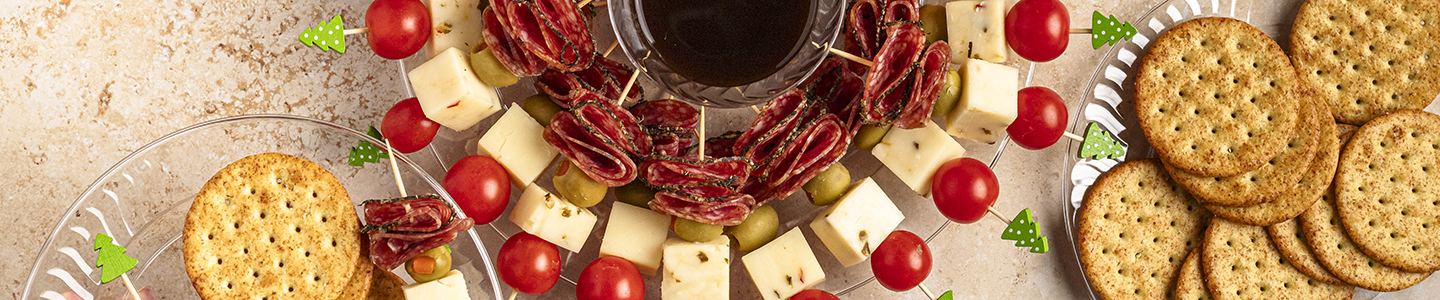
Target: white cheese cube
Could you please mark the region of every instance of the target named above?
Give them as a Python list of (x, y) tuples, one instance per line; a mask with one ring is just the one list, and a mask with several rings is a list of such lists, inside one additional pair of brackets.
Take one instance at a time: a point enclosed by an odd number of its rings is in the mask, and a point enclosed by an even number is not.
[(1018, 69), (1009, 66), (971, 59), (965, 65), (962, 74), (962, 93), (957, 105), (949, 114), (946, 129), (953, 136), (991, 144), (995, 143), (1017, 116), (1019, 73)]
[(1002, 63), (1007, 60), (1008, 50), (1005, 37), (1004, 26), (1005, 13), (1007, 9), (1004, 0), (984, 0), (982, 1), (957, 1), (946, 3), (945, 7), (947, 22), (947, 30), (950, 41), (952, 61), (959, 64), (964, 64), (967, 58), (975, 58), (998, 63)]
[(481, 82), (472, 71), (465, 51), (453, 48), (449, 48), (409, 72), (408, 77), (418, 101), (426, 117), (446, 127), (459, 131), (465, 130), (499, 110), (501, 103), (495, 89)]
[(620, 257), (632, 262), (645, 276), (654, 275), (661, 262), (662, 252), (662, 245), (665, 241), (669, 231), (670, 217), (650, 210), (619, 202), (615, 202), (610, 212), (602, 239), (600, 254)]
[(486, 133), (478, 140), (478, 148), (480, 153), (492, 157), (502, 164), (510, 175), (512, 183), (518, 186), (524, 187), (534, 182), (547, 168), (558, 152), (543, 139), (544, 128), (517, 104), (513, 103), (508, 109)]
[(814, 219), (810, 225), (815, 234), (843, 266), (848, 267), (866, 260), (871, 253), (901, 222), (905, 218), (902, 213), (878, 185), (870, 178), (865, 178), (854, 186), (824, 213)]
[(428, 55), (433, 57), (445, 50), (453, 47), (469, 53), (474, 52), (484, 43), (482, 34), (483, 30), (482, 8), (486, 5), (484, 0), (428, 0), (432, 29), (432, 33)]
[(535, 184), (531, 184), (525, 190), (510, 213), (509, 219), (522, 230), (573, 252), (581, 252), (598, 218), (588, 210), (578, 207), (557, 195), (547, 191)]
[(661, 286), (661, 299), (672, 300), (725, 300), (729, 298), (730, 272), (729, 268), (731, 260), (728, 236), (721, 236), (711, 241), (700, 243), (694, 243), (675, 238), (671, 238), (664, 243), (664, 273)]
[(824, 280), (825, 274), (799, 227), (795, 228), (741, 258), (746, 270), (763, 298), (769, 300), (785, 299)]
[(925, 127), (912, 129), (892, 128), (872, 150), (872, 154), (909, 187), (921, 195), (930, 194), (931, 180), (936, 170), (943, 164), (951, 160), (963, 157), (966, 150), (935, 123), (927, 121)]
[(453, 299), (457, 300), (466, 299), (470, 299), (463, 274), (458, 270), (450, 270), (445, 277), (424, 283), (415, 284), (403, 287), (403, 291), (406, 299), (435, 299), (440, 300)]

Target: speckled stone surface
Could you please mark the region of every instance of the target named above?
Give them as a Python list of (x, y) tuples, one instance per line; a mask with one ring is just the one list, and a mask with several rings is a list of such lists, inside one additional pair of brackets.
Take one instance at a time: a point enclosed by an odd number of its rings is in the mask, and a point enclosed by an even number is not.
[[(358, 129), (378, 122), (385, 109), (407, 93), (395, 63), (376, 58), (360, 38), (350, 37), (350, 53), (340, 56), (306, 48), (294, 39), (301, 30), (339, 12), (348, 17), (347, 24), (358, 24), (368, 1), (298, 1), (293, 3), (248, 1), (36, 1), (0, 0), (0, 139), (0, 170), (0, 184), (6, 192), (0, 204), (0, 219), (12, 222), (0, 232), (0, 288), (17, 299), (40, 245), (74, 198), (103, 171), (135, 149), (164, 134), (201, 121), (240, 114), (279, 113), (309, 116)], [(974, 224), (949, 226), (931, 247), (935, 254), (935, 271), (925, 283), (933, 291), (954, 290), (961, 298), (1024, 299), (1066, 299), (1086, 297), (1088, 293), (1074, 258), (1062, 219), (1062, 147), (1032, 152), (1012, 146), (996, 169), (1003, 191), (995, 209), (1006, 213), (1029, 207), (1051, 238), (1051, 253), (1042, 256), (1023, 252), (996, 237), (1005, 224), (988, 220)], [(1036, 68), (1034, 85), (1050, 86), (1069, 100), (1079, 96), (1102, 53), (1088, 48), (1088, 37), (1075, 35), (1066, 56)], [(1090, 11), (1098, 9), (1130, 20), (1159, 0), (1067, 1), (1075, 27), (1089, 27)], [(925, 298), (918, 290), (895, 294), (871, 282), (846, 297), (856, 299)], [(1433, 280), (1395, 296), (1416, 298), (1439, 285)], [(446, 145), (458, 153), (467, 147), (453, 143)]]

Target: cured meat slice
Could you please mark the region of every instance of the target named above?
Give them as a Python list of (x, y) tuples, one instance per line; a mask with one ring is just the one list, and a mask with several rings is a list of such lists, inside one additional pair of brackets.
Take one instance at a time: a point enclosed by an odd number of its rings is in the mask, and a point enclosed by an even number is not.
[[(548, 70), (536, 78), (534, 85), (537, 90), (545, 93), (560, 106), (567, 109), (577, 102), (583, 92), (589, 92), (597, 94), (610, 101), (616, 101), (623, 88), (623, 85), (633, 73), (633, 70), (612, 60), (601, 57), (597, 57), (596, 61), (588, 68), (574, 72), (562, 72), (555, 70)], [(629, 93), (628, 99), (637, 99), (644, 93), (639, 86), (634, 86)]]
[(773, 140), (776, 136), (794, 129), (796, 118), (806, 100), (802, 91), (796, 89), (781, 95), (769, 103), (752, 122), (751, 126), (734, 141), (735, 153), (745, 155), (753, 161), (757, 157), (766, 157), (778, 147), (782, 141)]
[(763, 163), (757, 163), (750, 182), (742, 188), (742, 192), (752, 195), (761, 203), (784, 198), (795, 191), (808, 180), (841, 158), (852, 137), (848, 129), (833, 115), (827, 115), (792, 136), (786, 147), (775, 153)]
[(652, 156), (667, 156), (672, 157), (681, 156), (685, 156), (695, 144), (694, 133), (690, 131), (680, 131), (656, 130), (646, 129), (650, 135), (653, 145), (653, 151)]
[(468, 218), (451, 222), (445, 227), (435, 231), (423, 233), (400, 233), (381, 231), (371, 231), (367, 233), (370, 242), (369, 251), (371, 262), (381, 269), (390, 270), (428, 250), (447, 244), (454, 240), (460, 231), (468, 229), (474, 225), (472, 219)]
[(706, 140), (707, 148), (705, 155), (710, 158), (718, 158), (740, 156), (736, 151), (736, 139), (743, 133), (739, 131), (730, 131), (718, 136), (710, 138)]
[(853, 69), (846, 67), (849, 61), (838, 57), (831, 57), (822, 63), (808, 81), (802, 84), (801, 88), (805, 90), (808, 97), (827, 104), (827, 112), (839, 116), (843, 123), (853, 130), (858, 130), (860, 123), (857, 115), (860, 96), (864, 87), (862, 74), (857, 74)]
[(927, 47), (914, 73), (913, 88), (910, 89), (909, 99), (896, 121), (896, 126), (903, 128), (917, 128), (924, 127), (926, 122), (930, 119), (935, 101), (942, 86), (949, 60), (950, 47), (945, 41), (936, 41)]
[(713, 185), (728, 188), (732, 193), (749, 178), (750, 168), (748, 161), (737, 158), (727, 158), (702, 161), (686, 161), (676, 158), (658, 159), (646, 161), (642, 168), (645, 179), (651, 186), (661, 189), (677, 189), (705, 185)]
[(908, 90), (914, 86), (905, 84), (916, 68), (916, 63), (922, 54), (924, 38), (920, 28), (912, 24), (901, 24), (890, 34), (880, 52), (875, 58), (873, 66), (865, 78), (866, 85), (863, 93), (861, 118), (866, 123), (889, 123), (896, 119), (908, 101)]
[(697, 109), (687, 103), (673, 99), (660, 99), (641, 102), (630, 107), (630, 111), (638, 118), (641, 125), (647, 127), (681, 129), (694, 129), (699, 121), (699, 113)]
[(530, 55), (528, 51), (520, 47), (510, 34), (506, 33), (502, 20), (498, 18), (493, 7), (488, 7), (483, 11), (482, 16), (485, 27), (483, 34), (485, 42), (500, 63), (510, 71), (517, 76), (534, 76), (544, 70), (545, 66), (544, 62)]
[(887, 34), (895, 30), (896, 26), (903, 23), (908, 23), (913, 24), (919, 22), (919, 3), (915, 0), (889, 0), (885, 5), (882, 15), (883, 17), (882, 24), (886, 29)]
[(627, 154), (637, 157), (642, 157), (648, 155), (652, 152), (652, 144), (648, 134), (639, 124), (634, 115), (612, 102), (582, 97), (583, 100), (568, 112), (580, 120), (580, 124), (590, 131), (599, 133), (602, 140), (607, 144), (616, 145)]
[(873, 58), (881, 47), (884, 40), (881, 30), (881, 19), (883, 4), (877, 0), (858, 0), (853, 3), (848, 13), (848, 31), (852, 43), (857, 46), (859, 51), (856, 55), (867, 58)]
[(384, 199), (368, 200), (362, 203), (364, 221), (367, 226), (382, 228), (387, 231), (410, 232), (426, 232), (440, 229), (446, 223), (455, 215), (452, 208), (437, 196), (431, 195), (390, 199)]
[(725, 198), (708, 200), (689, 197), (666, 191), (657, 192), (655, 197), (649, 204), (652, 210), (703, 223), (728, 226), (732, 226), (740, 224), (758, 204), (752, 196), (744, 194), (733, 194)]
[(502, 20), (505, 31), (518, 41), (520, 46), (528, 51), (531, 55), (548, 64), (549, 68), (566, 72), (578, 71), (589, 67), (593, 62), (595, 48), (588, 27), (583, 16), (571, 1), (553, 0), (491, 0), (491, 7), (496, 9), (496, 16)]
[(542, 137), (563, 155), (572, 162), (583, 172), (600, 183), (610, 187), (616, 187), (624, 185), (634, 180), (637, 176), (636, 163), (617, 146), (602, 139), (600, 133), (587, 130), (571, 113), (559, 113), (545, 131)]

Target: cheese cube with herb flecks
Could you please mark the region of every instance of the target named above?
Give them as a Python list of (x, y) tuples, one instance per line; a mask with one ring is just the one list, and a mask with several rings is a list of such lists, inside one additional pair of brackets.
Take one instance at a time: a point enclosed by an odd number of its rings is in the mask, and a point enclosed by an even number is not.
[(731, 258), (728, 237), (720, 236), (708, 242), (689, 242), (673, 237), (664, 243), (663, 267), (664, 271), (661, 287), (661, 299), (672, 300), (720, 300), (729, 299), (730, 271)]
[(509, 220), (524, 231), (573, 252), (581, 252), (598, 218), (592, 213), (584, 208), (576, 206), (558, 195), (547, 191), (535, 184), (531, 184), (526, 188), (510, 213)]
[(950, 135), (957, 137), (991, 144), (995, 143), (1017, 117), (1019, 74), (1017, 68), (970, 58), (963, 68), (962, 77), (963, 84), (962, 93), (956, 108), (949, 113), (946, 129)]
[(456, 48), (471, 54), (484, 46), (482, 13), (487, 4), (482, 0), (428, 0), (429, 5), (432, 35), (429, 46), (428, 55), (432, 57), (449, 48)]
[(1002, 63), (1007, 60), (1008, 50), (1006, 42), (1004, 21), (1007, 8), (1004, 0), (984, 0), (982, 1), (954, 1), (945, 4), (947, 31), (950, 38), (951, 56), (952, 61), (959, 64), (963, 64), (970, 58), (986, 60), (991, 62)]
[(843, 266), (848, 267), (864, 261), (871, 253), (904, 219), (904, 215), (877, 184), (870, 178), (865, 178), (855, 185), (825, 212), (813, 220), (810, 225), (815, 234)]
[(932, 179), (935, 172), (945, 162), (964, 156), (966, 150), (935, 123), (927, 121), (925, 127), (910, 129), (894, 128), (871, 150), (872, 154), (909, 187), (921, 195), (929, 194)]
[(631, 262), (645, 275), (653, 275), (661, 263), (662, 245), (665, 241), (669, 231), (670, 217), (650, 210), (619, 202), (615, 202), (612, 207), (605, 227), (600, 249), (600, 254), (621, 257)]
[(559, 153), (542, 138), (544, 127), (523, 110), (519, 104), (512, 103), (510, 107), (480, 139), (476, 144), (480, 154), (491, 156), (503, 165), (516, 186), (524, 187), (534, 182)]
[(449, 48), (409, 72), (408, 77), (418, 101), (426, 117), (448, 128), (462, 132), (501, 109), (501, 102), (494, 88), (481, 82), (471, 69), (467, 52), (453, 48)]
[(792, 295), (817, 284), (825, 279), (825, 273), (810, 247), (800, 228), (795, 228), (742, 257), (743, 264), (763, 299), (770, 300), (788, 299)]

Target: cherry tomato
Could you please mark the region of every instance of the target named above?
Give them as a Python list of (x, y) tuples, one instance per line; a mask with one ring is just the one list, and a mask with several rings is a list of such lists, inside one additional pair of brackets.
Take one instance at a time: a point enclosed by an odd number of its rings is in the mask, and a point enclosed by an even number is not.
[(1018, 105), (1017, 110), (1018, 118), (1006, 129), (1010, 136), (1017, 144), (1027, 149), (1035, 150), (1047, 148), (1052, 145), (1061, 137), (1067, 123), (1068, 110), (1058, 94), (1046, 87), (1035, 86), (1025, 88), (1018, 91)]
[(402, 153), (411, 153), (419, 150), (431, 143), (439, 128), (439, 124), (427, 118), (418, 102), (417, 98), (412, 97), (398, 102), (387, 111), (382, 120), (381, 131), (394, 149)]
[(886, 238), (874, 251), (870, 259), (871, 265), (877, 281), (883, 286), (893, 291), (904, 291), (909, 290), (921, 284), (931, 271), (932, 263), (932, 258), (928, 247), (923, 239), (911, 232), (902, 230), (896, 230), (889, 234)]
[(442, 183), (443, 187), (455, 200), (467, 217), (474, 219), (477, 225), (490, 223), (499, 217), (509, 203), (511, 183), (507, 172), (502, 165), (489, 156), (473, 155), (464, 158), (457, 162), (447, 173)]
[(933, 200), (939, 211), (950, 220), (958, 223), (969, 224), (980, 220), (997, 198), (999, 194), (998, 181), (993, 173), (983, 162), (970, 158), (960, 158), (946, 163), (940, 166), (933, 179), (932, 188)]
[(365, 15), (366, 25), (368, 30), (367, 39), (372, 50), (379, 56), (389, 59), (400, 59), (411, 56), (419, 50), (431, 36), (431, 25), (429, 12), (425, 5), (419, 0), (376, 0), (371, 3)]
[(790, 297), (789, 300), (839, 300), (838, 297), (828, 292), (820, 290), (808, 289), (800, 292)]
[(1028, 60), (1036, 62), (1047, 62), (1053, 60), (1063, 53), (1068, 45), (1070, 30), (1068, 9), (1058, 0), (1023, 0), (1014, 4), (1006, 16), (1005, 25), (1006, 38), (1009, 45), (1017, 54)]
[(607, 255), (599, 258), (589, 264), (582, 272), (576, 287), (576, 295), (579, 300), (613, 300), (630, 299), (639, 300), (644, 299), (644, 290), (643, 281), (637, 269), (628, 261), (622, 258)]
[(500, 248), (497, 257), (497, 269), (501, 280), (519, 292), (530, 294), (541, 294), (551, 289), (558, 280), (562, 267), (560, 253), (555, 245), (538, 237), (525, 232), (519, 232), (505, 241)]

